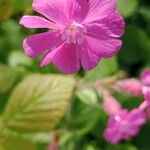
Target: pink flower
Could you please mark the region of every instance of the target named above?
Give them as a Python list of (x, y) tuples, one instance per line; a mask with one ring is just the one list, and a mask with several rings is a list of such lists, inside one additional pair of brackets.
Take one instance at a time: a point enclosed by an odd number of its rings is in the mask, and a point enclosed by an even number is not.
[(150, 86), (150, 69), (145, 69), (147, 70), (144, 70), (141, 76), (141, 79), (142, 83), (146, 86)]
[(150, 119), (150, 69), (146, 69), (142, 72), (141, 76), (141, 80), (143, 84), (143, 93), (145, 101), (147, 104), (147, 114)]
[(142, 95), (142, 90), (143, 86), (141, 82), (138, 80), (133, 78), (131, 79), (127, 79), (119, 81), (115, 84), (114, 89), (120, 92), (125, 92), (129, 94), (138, 96)]
[(112, 143), (115, 144), (121, 141), (121, 140), (125, 140), (129, 138), (130, 137), (137, 135), (140, 129), (141, 125), (142, 125), (146, 122), (145, 115), (143, 112), (138, 109), (135, 109), (129, 112), (127, 110), (123, 109), (117, 115), (113, 116), (111, 116), (108, 122), (107, 128), (106, 128), (104, 133), (104, 137), (107, 141)]
[(116, 115), (121, 109), (121, 105), (119, 103), (114, 97), (110, 96), (104, 96), (103, 105), (104, 110), (107, 114), (111, 116), (112, 115)]
[(43, 15), (45, 17), (35, 16), (25, 16), (20, 20), (20, 24), (21, 24), (28, 28), (46, 28), (50, 31), (43, 33), (39, 34), (29, 37), (24, 40), (23, 44), (24, 50), (27, 56), (34, 58), (39, 56), (43, 54), (44, 56), (40, 66), (44, 66), (53, 63), (61, 72), (68, 73), (75, 73), (79, 71), (81, 66), (86, 70), (90, 70), (95, 67), (102, 58), (107, 58), (111, 57), (116, 54), (119, 50), (122, 44), (121, 40), (117, 38), (123, 36), (125, 24), (123, 19), (117, 11), (116, 8), (116, 4), (115, 0), (34, 0), (32, 6), (35, 11)]

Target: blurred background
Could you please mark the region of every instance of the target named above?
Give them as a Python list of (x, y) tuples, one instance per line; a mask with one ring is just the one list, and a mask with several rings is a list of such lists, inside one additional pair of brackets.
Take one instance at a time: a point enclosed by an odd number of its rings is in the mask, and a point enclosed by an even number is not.
[[(93, 85), (102, 79), (108, 78), (108, 79), (122, 71), (129, 77), (135, 77), (139, 78), (140, 72), (145, 68), (150, 67), (150, 0), (117, 0), (119, 10), (126, 20), (126, 30), (123, 38), (123, 46), (119, 54), (111, 59), (103, 60), (96, 68), (89, 72), (84, 72), (82, 69), (77, 75), (71, 76), (63, 75), (55, 68), (51, 65), (44, 68), (39, 68), (39, 63), (41, 58), (33, 60), (27, 58), (24, 54), (22, 46), (22, 42), (25, 37), (45, 31), (43, 30), (29, 30), (24, 28), (18, 24), (20, 18), (25, 14), (34, 14), (31, 7), (32, 0), (0, 0), (0, 150), (84, 150), (150, 150), (150, 144), (149, 140), (150, 134), (150, 122), (143, 126), (138, 136), (126, 141), (121, 142), (120, 144), (114, 145), (108, 144), (103, 137), (103, 132), (106, 126), (108, 117), (104, 112), (102, 108), (102, 100), (101, 95), (90, 85)], [(123, 106), (123, 107), (131, 109), (139, 105), (143, 98), (129, 95), (125, 95), (121, 93), (117, 93), (116, 96)], [(55, 148), (59, 145), (58, 149)]]

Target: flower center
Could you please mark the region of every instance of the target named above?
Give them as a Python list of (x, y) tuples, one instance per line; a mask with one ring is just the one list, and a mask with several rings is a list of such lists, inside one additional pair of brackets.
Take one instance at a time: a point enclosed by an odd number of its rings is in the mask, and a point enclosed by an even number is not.
[(122, 120), (120, 116), (115, 116), (115, 120), (120, 124), (120, 131), (124, 133), (128, 133), (128, 131), (130, 127), (129, 123), (125, 120)]
[(65, 27), (62, 33), (62, 40), (66, 40), (67, 42), (68, 43), (80, 44), (79, 45), (84, 41), (84, 35), (86, 32), (86, 27), (83, 26), (83, 25), (76, 23), (78, 22), (74, 22), (70, 25)]
[(129, 123), (127, 121), (123, 121), (122, 120), (121, 125), (120, 131), (124, 133), (128, 133), (128, 131), (130, 127)]

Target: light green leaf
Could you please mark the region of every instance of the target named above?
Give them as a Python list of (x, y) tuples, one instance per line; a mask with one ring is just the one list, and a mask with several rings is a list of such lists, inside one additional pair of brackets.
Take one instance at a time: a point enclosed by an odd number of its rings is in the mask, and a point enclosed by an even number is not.
[[(0, 142), (0, 147), (1, 145), (0, 150), (37, 150), (37, 146), (29, 141), (28, 140), (16, 139), (10, 138), (6, 138), (8, 139), (5, 139)], [(2, 146), (3, 149), (1, 149)]]
[(14, 90), (7, 105), (6, 109), (3, 116), (4, 127), (15, 131), (22, 132), (45, 131), (45, 132), (53, 130), (64, 115), (69, 103), (69, 98), (70, 100), (75, 85), (75, 81), (73, 77), (68, 76), (54, 75), (40, 75), (36, 74), (38, 75), (32, 75), (27, 78), (18, 85)]
[(88, 89), (84, 89), (77, 91), (77, 93), (76, 94), (78, 98), (86, 104), (88, 105), (97, 106), (98, 102), (98, 100), (97, 95), (94, 89), (90, 89), (86, 88)]
[(129, 17), (136, 11), (138, 4), (138, 0), (131, 0), (133, 1), (129, 0), (117, 0), (117, 5), (120, 12), (123, 16), (127, 18), (128, 17)]
[(4, 148), (0, 142), (0, 150), (4, 150)]
[(0, 93), (4, 93), (10, 89), (14, 84), (16, 81), (18, 77), (18, 72), (15, 70), (5, 65), (1, 64), (0, 65)]
[(102, 60), (96, 68), (88, 72), (87, 73), (85, 76), (85, 78), (86, 80), (91, 81), (99, 79), (110, 76), (111, 75), (112, 75), (118, 71), (118, 64), (116, 58), (117, 57), (112, 57), (114, 58)]
[(71, 131), (63, 131), (61, 134), (59, 143), (60, 147), (60, 150), (74, 150), (75, 148), (75, 144), (77, 139), (75, 138), (73, 132)]
[(17, 68), (21, 66), (31, 66), (32, 64), (32, 63), (31, 59), (30, 59), (24, 55), (24, 53), (20, 51), (15, 51), (11, 52), (8, 58), (9, 67), (10, 66), (15, 68), (16, 66)]
[(13, 138), (17, 138), (18, 140), (18, 138), (22, 139), (29, 140), (35, 143), (43, 143), (41, 144), (45, 143), (49, 143), (49, 142), (51, 139), (52, 132), (41, 132), (43, 131), (39, 132), (34, 132), (34, 133), (32, 132), (28, 133), (30, 132), (23, 133), (17, 132), (10, 129), (7, 129), (5, 128), (2, 133), (2, 136)]

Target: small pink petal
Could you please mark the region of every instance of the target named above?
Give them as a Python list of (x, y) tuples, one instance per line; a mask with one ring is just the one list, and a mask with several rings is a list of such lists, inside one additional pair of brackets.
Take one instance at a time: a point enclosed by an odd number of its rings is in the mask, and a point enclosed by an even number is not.
[(98, 23), (103, 27), (100, 27), (104, 29), (105, 28), (106, 33), (110, 35), (109, 36), (115, 37), (119, 37), (123, 35), (124, 33), (125, 26), (125, 22), (122, 16), (117, 12), (113, 13), (109, 16), (105, 18), (99, 22), (96, 23)]
[(89, 9), (89, 5), (87, 1), (88, 0), (68, 0), (68, 4), (67, 4), (69, 8), (70, 19), (73, 20), (77, 21), (79, 23), (84, 20), (87, 14)]
[(34, 0), (32, 6), (35, 11), (43, 15), (50, 20), (56, 23), (63, 25), (69, 22), (68, 16), (69, 18), (69, 16), (67, 12), (67, 7), (66, 3), (67, 4), (66, 0), (41, 0), (43, 1), (39, 0)]
[(101, 57), (97, 55), (94, 51), (94, 50), (91, 49), (89, 45), (88, 47), (88, 44), (84, 42), (85, 43), (82, 43), (79, 47), (80, 54), (81, 58), (79, 59), (81, 59), (81, 63), (84, 69), (86, 70), (90, 70), (95, 67), (98, 63), (100, 61)]
[(54, 55), (61, 50), (62, 50), (63, 46), (64, 48), (65, 43), (63, 43), (63, 44), (56, 48), (46, 54), (45, 55), (45, 56), (41, 62), (40, 66), (43, 67), (51, 63), (52, 63)]
[(35, 35), (34, 35), (25, 39), (23, 43), (24, 50), (26, 55), (30, 57), (34, 57), (33, 58), (38, 56), (42, 54), (43, 53), (47, 52), (48, 50), (52, 50), (54, 47), (55, 45), (56, 47), (62, 43), (60, 35), (56, 32), (45, 32), (47, 33), (43, 33)]
[[(116, 54), (119, 51), (122, 44), (121, 40), (112, 38), (109, 38), (109, 37), (104, 40), (105, 39), (96, 38), (88, 36), (86, 36), (86, 40), (88, 44), (92, 50), (95, 54), (102, 58), (109, 58)], [(93, 31), (94, 34), (97, 31)]]
[(119, 143), (122, 139), (122, 135), (116, 128), (110, 129), (111, 128), (106, 128), (103, 135), (105, 139), (106, 140), (111, 143), (114, 144), (115, 144)]
[(36, 16), (25, 16), (21, 18), (20, 23), (21, 24), (28, 28), (42, 28), (55, 29), (59, 29), (62, 27), (57, 25), (56, 24), (51, 22), (47, 20), (42, 17)]
[(80, 62), (78, 49), (77, 49), (75, 44), (69, 44), (65, 43), (63, 44), (59, 47), (55, 49), (46, 56), (45, 57), (41, 64), (42, 66), (52, 62), (61, 72), (66, 73), (73, 74), (79, 71), (80, 69)]
[(116, 115), (121, 109), (121, 105), (120, 104), (114, 97), (110, 96), (105, 96), (103, 100), (103, 106), (104, 110), (107, 114), (111, 116), (112, 115)]
[(139, 110), (140, 109), (133, 109), (129, 114), (127, 119), (128, 119), (129, 122), (132, 122), (133, 125), (141, 125), (145, 123), (146, 122), (146, 118), (144, 112)]
[(86, 18), (85, 19), (83, 23), (85, 24), (88, 23), (94, 22), (98, 20), (100, 20), (107, 17), (112, 13), (114, 12), (116, 8), (116, 4), (115, 0), (88, 0), (89, 6), (89, 11)]
[(141, 75), (141, 79), (142, 83), (146, 86), (150, 86), (150, 69), (145, 69)]

